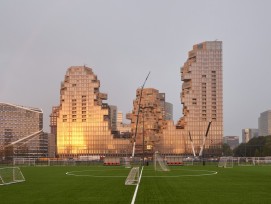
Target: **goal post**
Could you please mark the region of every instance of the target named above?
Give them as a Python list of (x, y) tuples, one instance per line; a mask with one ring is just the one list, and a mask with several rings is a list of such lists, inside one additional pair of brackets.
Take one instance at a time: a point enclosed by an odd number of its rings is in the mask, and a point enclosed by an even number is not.
[(13, 158), (13, 165), (16, 166), (24, 166), (22, 165), (27, 166), (35, 166), (35, 163), (36, 159), (32, 158)]
[(125, 184), (126, 185), (137, 185), (139, 181), (139, 167), (133, 167), (130, 171), (126, 179)]
[(154, 155), (154, 170), (157, 171), (170, 171), (170, 170), (166, 162), (162, 156), (157, 152), (155, 152)]
[(220, 157), (219, 164), (218, 162), (218, 167), (231, 168), (233, 168), (233, 157)]
[(6, 185), (22, 182), (26, 181), (19, 167), (3, 167), (1, 168), (0, 169), (0, 185)]

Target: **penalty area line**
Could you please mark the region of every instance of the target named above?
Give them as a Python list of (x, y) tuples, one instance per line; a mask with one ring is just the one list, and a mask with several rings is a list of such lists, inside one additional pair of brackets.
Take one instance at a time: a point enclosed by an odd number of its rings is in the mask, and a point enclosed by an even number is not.
[(138, 184), (137, 183), (136, 187), (133, 197), (131, 204), (134, 204), (135, 202), (135, 198), (136, 200), (137, 193), (141, 179), (142, 174), (144, 166), (142, 166), (142, 167), (139, 179)]

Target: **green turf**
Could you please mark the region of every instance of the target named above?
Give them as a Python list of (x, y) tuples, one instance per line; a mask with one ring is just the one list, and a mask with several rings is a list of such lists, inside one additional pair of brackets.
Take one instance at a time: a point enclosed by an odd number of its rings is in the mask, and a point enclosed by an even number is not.
[[(202, 203), (211, 204), (209, 203), (227, 204), (231, 203), (260, 204), (271, 204), (271, 166), (261, 167), (262, 166), (240, 167), (235, 167), (230, 169), (219, 168), (215, 166), (202, 166), (170, 167), (172, 171), (166, 172), (154, 172), (152, 166), (144, 167), (144, 168), (135, 203), (187, 203), (191, 204)], [(66, 203), (131, 203), (135, 188), (135, 186), (125, 186), (124, 182), (130, 170), (123, 167), (84, 166), (74, 167), (20, 167), (26, 179), (26, 182), (10, 185), (0, 186), (0, 204), (13, 203), (59, 203), (57, 204)], [(66, 175), (66, 172), (70, 172), (78, 176)], [(218, 174), (213, 174), (215, 170)]]

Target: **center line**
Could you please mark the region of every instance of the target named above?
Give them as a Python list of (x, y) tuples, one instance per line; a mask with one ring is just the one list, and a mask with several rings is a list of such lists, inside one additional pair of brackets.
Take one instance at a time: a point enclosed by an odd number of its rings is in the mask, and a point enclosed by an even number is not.
[(139, 179), (138, 183), (135, 190), (131, 204), (134, 204), (135, 202), (136, 197), (138, 189), (140, 183), (143, 170), (144, 166), (142, 166), (142, 167)]

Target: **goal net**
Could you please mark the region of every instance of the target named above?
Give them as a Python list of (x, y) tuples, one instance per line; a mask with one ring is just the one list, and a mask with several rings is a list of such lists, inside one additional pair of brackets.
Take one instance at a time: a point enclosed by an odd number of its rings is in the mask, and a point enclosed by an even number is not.
[(255, 166), (255, 157), (238, 157), (238, 166)]
[(4, 168), (0, 168), (0, 185), (6, 185), (21, 182), (25, 181), (25, 179), (19, 167), (2, 167)]
[(233, 168), (233, 157), (220, 157), (219, 164), (218, 162), (218, 167), (231, 168)]
[(133, 167), (130, 171), (126, 179), (125, 184), (126, 185), (137, 185), (139, 181), (139, 167)]
[(124, 164), (125, 168), (131, 168), (131, 159), (128, 157), (124, 157), (123, 160), (124, 160)]
[(13, 165), (16, 166), (16, 165), (23, 166), (35, 166), (35, 159), (33, 158), (13, 158)]
[(154, 155), (154, 170), (157, 171), (170, 171), (168, 166), (165, 160), (161, 156), (158, 152), (155, 152)]

